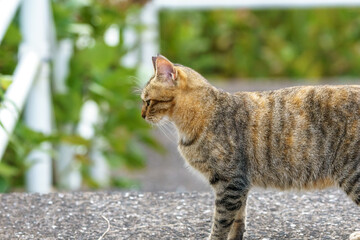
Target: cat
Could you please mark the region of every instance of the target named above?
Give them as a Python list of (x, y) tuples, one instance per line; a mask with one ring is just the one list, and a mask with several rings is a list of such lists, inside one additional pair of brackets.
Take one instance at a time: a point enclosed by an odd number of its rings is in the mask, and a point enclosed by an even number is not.
[[(178, 149), (184, 159), (208, 180), (215, 193), (215, 207), (210, 240), (242, 239), (245, 231), (245, 211), (248, 192), (253, 186), (277, 188), (282, 190), (291, 189), (320, 189), (331, 186), (337, 186), (344, 190), (355, 203), (360, 206), (360, 86), (315, 86), (293, 87), (272, 91), (227, 93), (212, 86), (205, 78), (190, 68), (171, 62), (163, 56), (159, 55), (152, 58), (155, 73), (143, 89), (141, 95), (143, 103), (141, 114), (144, 119), (153, 124), (157, 124), (166, 119), (174, 123), (178, 131), (179, 140)], [(350, 235), (350, 240), (360, 240), (360, 232)]]

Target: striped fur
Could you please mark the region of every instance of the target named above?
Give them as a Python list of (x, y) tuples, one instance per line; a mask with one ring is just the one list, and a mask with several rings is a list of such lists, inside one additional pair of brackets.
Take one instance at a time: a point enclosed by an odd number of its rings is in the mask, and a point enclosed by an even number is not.
[(335, 185), (343, 189), (356, 204), (360, 206), (360, 86), (317, 86), (295, 87), (272, 91), (256, 92), (242, 92), (231, 94), (217, 89), (208, 83), (202, 76), (191, 69), (180, 65), (174, 65), (164, 57), (160, 56), (154, 59), (155, 75), (145, 87), (141, 96), (143, 100), (142, 116), (149, 122), (156, 123), (166, 117), (176, 125), (179, 133), (179, 151), (187, 162), (206, 177), (213, 188), (216, 196), (212, 230), (210, 239), (242, 239), (245, 229), (245, 217), (246, 199), (250, 188), (254, 186), (279, 188), (283, 190), (290, 189), (320, 189)]

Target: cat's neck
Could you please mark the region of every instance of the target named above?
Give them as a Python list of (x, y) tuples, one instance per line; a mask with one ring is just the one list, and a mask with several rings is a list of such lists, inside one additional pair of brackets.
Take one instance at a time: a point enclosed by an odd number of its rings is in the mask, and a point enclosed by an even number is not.
[(189, 143), (195, 140), (200, 136), (202, 132), (206, 127), (213, 113), (215, 100), (214, 93), (216, 89), (212, 87), (203, 87), (205, 88), (198, 89), (190, 93), (184, 94), (177, 99), (177, 103), (173, 111), (171, 116), (171, 120), (175, 125), (178, 129), (180, 141), (184, 143)]

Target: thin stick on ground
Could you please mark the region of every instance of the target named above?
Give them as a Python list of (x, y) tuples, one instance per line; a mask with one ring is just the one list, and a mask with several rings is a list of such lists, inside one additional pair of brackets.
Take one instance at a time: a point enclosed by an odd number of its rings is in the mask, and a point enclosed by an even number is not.
[(101, 215), (102, 218), (106, 221), (108, 226), (106, 230), (102, 235), (102, 236), (99, 237), (98, 240), (102, 240), (107, 233), (109, 232), (110, 228), (110, 222), (109, 221), (105, 216)]

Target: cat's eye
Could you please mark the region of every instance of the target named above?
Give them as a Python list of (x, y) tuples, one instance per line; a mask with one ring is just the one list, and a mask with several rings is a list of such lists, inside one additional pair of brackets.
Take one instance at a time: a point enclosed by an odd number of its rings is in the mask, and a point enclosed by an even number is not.
[(147, 106), (151, 105), (150, 104), (150, 100), (147, 100), (146, 103)]

